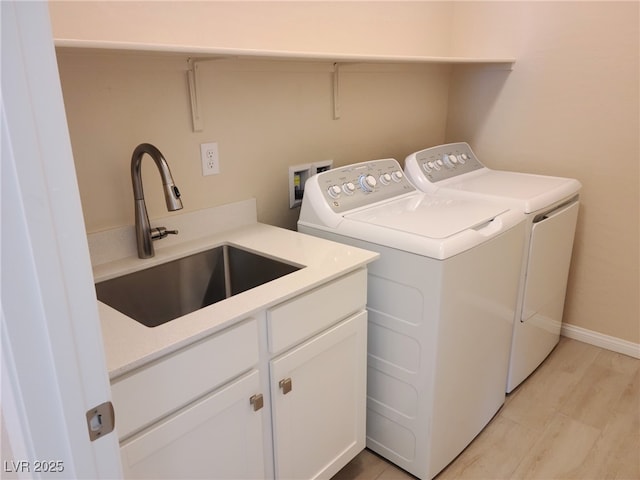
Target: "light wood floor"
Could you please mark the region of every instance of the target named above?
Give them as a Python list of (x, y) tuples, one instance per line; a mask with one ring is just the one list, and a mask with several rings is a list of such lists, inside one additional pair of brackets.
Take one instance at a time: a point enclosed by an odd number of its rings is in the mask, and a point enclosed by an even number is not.
[[(562, 337), (560, 343), (547, 359), (529, 378), (507, 397), (505, 404), (491, 422), (467, 448), (444, 470), (437, 476), (435, 480), (464, 479), (594, 479), (640, 479), (640, 360)], [(331, 480), (399, 480), (415, 478), (366, 449)]]

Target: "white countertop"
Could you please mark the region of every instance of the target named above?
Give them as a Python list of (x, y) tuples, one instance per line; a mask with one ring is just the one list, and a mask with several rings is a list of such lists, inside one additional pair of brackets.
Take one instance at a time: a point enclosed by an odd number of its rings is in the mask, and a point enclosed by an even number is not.
[[(293, 297), (365, 265), (379, 257), (376, 253), (256, 222), (254, 211), (243, 221), (238, 221), (237, 211), (226, 206), (227, 211), (216, 222), (228, 228), (217, 228), (210, 233), (202, 235), (202, 215), (213, 219), (217, 212), (202, 211), (197, 214), (185, 214), (191, 217), (188, 222), (182, 222), (176, 215), (163, 219), (169, 228), (181, 223), (180, 234), (160, 248), (162, 241), (155, 242), (156, 256), (145, 261), (130, 253), (130, 235), (118, 235), (127, 238), (126, 255), (119, 258), (115, 255), (101, 256), (98, 236), (113, 249), (113, 242), (104, 241), (110, 237), (108, 232), (90, 236), (90, 248), (94, 262), (93, 273), (96, 282), (146, 268), (226, 243), (302, 266), (300, 270), (150, 329), (103, 303), (98, 304), (109, 375), (112, 379), (249, 317), (253, 314)], [(238, 202), (242, 209), (251, 211), (255, 203)], [(197, 225), (198, 232), (189, 232), (189, 224)], [(227, 214), (234, 216), (234, 221), (225, 222)], [(106, 259), (105, 263), (96, 264), (95, 259)], [(154, 226), (160, 223), (152, 221)]]

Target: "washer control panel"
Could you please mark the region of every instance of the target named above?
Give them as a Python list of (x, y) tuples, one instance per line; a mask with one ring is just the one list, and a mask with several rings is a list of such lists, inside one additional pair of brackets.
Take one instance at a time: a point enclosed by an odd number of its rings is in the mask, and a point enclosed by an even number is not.
[(327, 204), (337, 213), (372, 204), (376, 202), (412, 192), (416, 190), (405, 176), (398, 162), (394, 159), (381, 159), (336, 168), (317, 174), (317, 179), (318, 186)]
[(467, 143), (461, 142), (433, 147), (416, 152), (408, 156), (405, 162), (415, 161), (424, 177), (428, 180), (433, 183), (464, 174), (480, 169), (485, 167), (479, 161)]

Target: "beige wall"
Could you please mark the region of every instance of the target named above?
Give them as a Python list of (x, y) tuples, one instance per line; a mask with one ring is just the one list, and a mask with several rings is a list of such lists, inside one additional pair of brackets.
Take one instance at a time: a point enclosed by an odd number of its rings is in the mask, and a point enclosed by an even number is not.
[[(516, 56), (515, 69), (433, 66), (348, 65), (343, 68), (341, 88), (342, 119), (332, 120), (331, 64), (322, 63), (221, 60), (201, 64), (201, 81), (205, 131), (193, 134), (186, 81), (186, 57), (176, 56), (59, 51), (59, 65), (87, 228), (90, 232), (133, 222), (129, 165), (132, 148), (144, 141), (156, 144), (166, 155), (189, 211), (256, 196), (261, 221), (293, 229), (298, 211), (288, 209), (287, 166), (332, 158), (338, 165), (387, 156), (403, 159), (408, 152), (447, 141), (467, 140), (486, 163), (495, 168), (577, 177), (584, 187), (566, 308), (567, 323), (640, 344), (638, 258), (639, 189), (638, 2), (412, 2), (400, 4), (403, 14), (393, 15), (395, 2), (320, 2), (313, 4), (314, 17), (305, 14), (311, 4), (279, 3), (254, 3), (249, 10), (240, 2), (219, 3), (216, 16), (222, 27), (210, 33), (224, 47), (394, 54)], [(66, 3), (51, 5), (55, 36), (69, 38), (86, 34), (109, 38), (112, 21), (132, 40), (152, 41), (153, 30), (135, 28), (136, 22), (114, 18), (97, 8), (64, 23)], [(200, 176), (199, 143), (208, 141), (219, 142), (222, 174), (204, 178)], [(145, 186), (151, 218), (166, 214), (156, 172), (145, 164)], [(174, 43), (197, 42), (200, 17), (179, 9), (170, 25), (190, 25)], [(150, 12), (134, 4), (120, 3), (140, 12)]]
[[(639, 6), (638, 2), (488, 2), (456, 4), (455, 16), (457, 32), (494, 33), (492, 42), (512, 45), (517, 61), (512, 72), (456, 70), (452, 76), (446, 137), (447, 141), (468, 140), (483, 161), (495, 168), (579, 178), (583, 185), (582, 200), (565, 311), (565, 322), (636, 343), (640, 343), (639, 281), (640, 153)], [(456, 49), (466, 53), (480, 53), (481, 45), (464, 41), (470, 37), (459, 34)]]
[(426, 55), (447, 56), (451, 41), (450, 30), (453, 2), (378, 1), (211, 1), (128, 0), (124, 1), (73, 1), (51, 0), (50, 10), (55, 38), (88, 40), (129, 42), (155, 45), (167, 49), (192, 46), (191, 51), (208, 46), (239, 49), (289, 51), (293, 52), (392, 55)]
[[(338, 165), (385, 157), (402, 158), (423, 145), (441, 143), (444, 137), (450, 68), (445, 66), (405, 65), (344, 65), (340, 75), (341, 119), (333, 120), (331, 64), (320, 62), (282, 62), (235, 60), (217, 60), (200, 64), (200, 94), (204, 123), (203, 132), (193, 133), (186, 76), (187, 57), (76, 51), (59, 51), (58, 60), (87, 231), (91, 232), (133, 223), (133, 207), (130, 173), (130, 157), (137, 144), (147, 142), (156, 145), (168, 160), (175, 180), (182, 193), (185, 211), (195, 210), (253, 197), (257, 198), (259, 221), (295, 229), (299, 209), (289, 209), (288, 166), (332, 159)], [(150, 218), (166, 215), (160, 180), (152, 161), (143, 165), (144, 186)], [(202, 177), (199, 144), (208, 141), (218, 142), (221, 168), (220, 175)]]

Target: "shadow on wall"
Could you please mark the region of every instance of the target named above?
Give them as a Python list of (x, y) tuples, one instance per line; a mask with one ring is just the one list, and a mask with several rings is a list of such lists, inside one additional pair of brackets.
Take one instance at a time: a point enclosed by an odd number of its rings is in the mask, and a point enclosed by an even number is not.
[(452, 72), (450, 88), (446, 132), (446, 142), (464, 141), (470, 144), (475, 152), (477, 138), (482, 138), (483, 128), (495, 106), (512, 71), (510, 66), (499, 65), (477, 66), (470, 65), (468, 66), (455, 66)]

